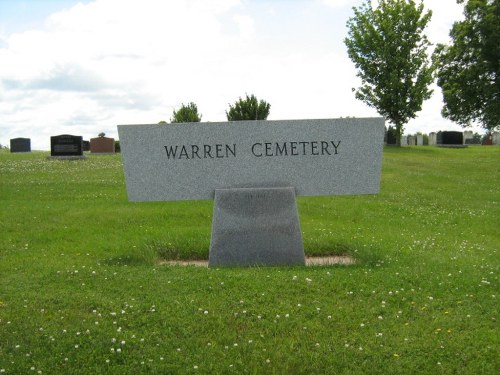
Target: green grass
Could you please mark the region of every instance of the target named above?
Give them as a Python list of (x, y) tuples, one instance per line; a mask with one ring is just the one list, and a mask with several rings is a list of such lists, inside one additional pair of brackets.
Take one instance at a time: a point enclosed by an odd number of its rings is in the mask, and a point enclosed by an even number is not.
[(90, 156), (84, 161), (55, 161), (47, 159), (47, 153), (15, 154), (0, 152), (0, 373), (85, 374), (173, 373), (240, 374), (500, 374), (498, 327), (498, 250), (500, 243), (500, 147), (472, 147), (457, 150), (431, 147), (385, 148), (380, 195), (297, 198), (306, 255), (351, 254), (358, 262), (353, 266), (214, 269), (158, 265), (159, 258), (188, 259), (208, 259), (212, 206), (210, 201), (128, 203), (120, 156)]

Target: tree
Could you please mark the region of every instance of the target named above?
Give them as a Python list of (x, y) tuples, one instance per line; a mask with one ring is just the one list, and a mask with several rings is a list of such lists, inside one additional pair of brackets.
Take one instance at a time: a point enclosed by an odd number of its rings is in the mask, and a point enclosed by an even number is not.
[(173, 115), (171, 119), (171, 123), (177, 123), (196, 122), (200, 122), (202, 115), (198, 113), (197, 104), (191, 102), (186, 105), (182, 104), (180, 109), (177, 112), (174, 108)]
[(239, 98), (239, 100), (232, 105), (229, 105), (229, 111), (226, 111), (226, 114), (228, 121), (255, 120), (266, 120), (269, 114), (270, 110), (270, 104), (269, 104), (263, 100), (258, 101), (258, 100), (253, 94), (249, 97), (246, 93), (246, 99)]
[(444, 104), (441, 115), (465, 127), (470, 126), (474, 122), (480, 123), (484, 129), (491, 131), (500, 126), (500, 0), (457, 0), (458, 4), (464, 3), (464, 20), (453, 24), (450, 34), (452, 41), (451, 45), (438, 44), (433, 58), (438, 65), (437, 84), (442, 89)]
[(373, 8), (370, 0), (366, 0), (359, 8), (353, 7), (354, 15), (347, 22), (348, 36), (345, 40), (349, 56), (357, 69), (357, 75), (361, 80), (361, 87), (353, 89), (356, 97), (375, 109), (396, 127), (396, 142), (399, 147), (404, 126), (409, 120), (416, 117), (416, 113), (421, 110), (423, 101), (431, 97), (432, 91), (429, 87), (433, 80), (433, 66), (426, 51), (431, 44), (423, 32), (431, 17), (431, 11), (425, 12), (422, 2), (417, 6), (413, 0), (380, 0), (377, 8)]

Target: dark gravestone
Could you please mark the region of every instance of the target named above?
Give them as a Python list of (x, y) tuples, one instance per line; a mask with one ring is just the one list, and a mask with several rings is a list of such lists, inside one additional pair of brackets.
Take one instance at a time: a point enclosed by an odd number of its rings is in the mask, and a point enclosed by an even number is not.
[(51, 157), (70, 158), (83, 158), (83, 141), (82, 136), (76, 136), (70, 135), (64, 134), (66, 135), (51, 136)]
[(462, 145), (463, 143), (463, 134), (462, 132), (454, 131), (443, 131), (442, 134), (442, 144), (447, 145)]
[(90, 151), (90, 141), (83, 140), (82, 143), (82, 147), (84, 152), (86, 151)]
[(386, 141), (387, 145), (396, 145), (397, 142), (396, 137), (396, 130), (391, 126), (390, 125), (386, 133)]
[(31, 152), (31, 140), (28, 138), (15, 138), (10, 140), (10, 151), (11, 153), (24, 152)]
[(481, 143), (481, 139), (475, 138), (469, 138), (465, 140), (465, 144), (468, 145), (480, 145)]
[(437, 145), (441, 147), (462, 148), (467, 147), (467, 145), (464, 145), (463, 138), (463, 133), (456, 131), (441, 131), (437, 133)]

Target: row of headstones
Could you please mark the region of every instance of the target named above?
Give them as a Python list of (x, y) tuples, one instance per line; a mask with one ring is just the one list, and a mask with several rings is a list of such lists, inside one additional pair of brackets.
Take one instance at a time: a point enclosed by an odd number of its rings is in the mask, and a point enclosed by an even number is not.
[[(51, 136), (51, 156), (82, 156), (84, 151), (90, 151), (91, 153), (104, 154), (115, 153), (115, 142), (114, 138), (102, 137), (93, 138), (88, 141), (83, 140), (83, 136), (65, 135)], [(10, 152), (14, 153), (19, 152), (31, 152), (31, 138), (15, 138), (10, 140)]]
[[(462, 132), (454, 131), (441, 131), (436, 133), (432, 131), (428, 136), (428, 144), (432, 146), (435, 145), (439, 146), (442, 145), (467, 145), (474, 144), (473, 131), (466, 131)], [(422, 134), (418, 134), (415, 136), (401, 136), (401, 146), (424, 146), (424, 138)], [(500, 132), (492, 132), (489, 136), (485, 144), (490, 145), (500, 145)]]

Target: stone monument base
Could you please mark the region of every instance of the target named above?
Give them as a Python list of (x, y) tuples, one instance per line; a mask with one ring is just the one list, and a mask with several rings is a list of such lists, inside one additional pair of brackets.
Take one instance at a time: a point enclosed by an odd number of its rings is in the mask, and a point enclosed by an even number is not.
[(80, 160), (88, 158), (84, 155), (69, 155), (67, 156), (52, 156), (48, 157), (49, 159), (56, 160)]
[(296, 205), (294, 188), (290, 187), (283, 188), (257, 188), (215, 189), (215, 196), (209, 259), (208, 267), (227, 266), (282, 266), (305, 265), (305, 259), (302, 238)]

